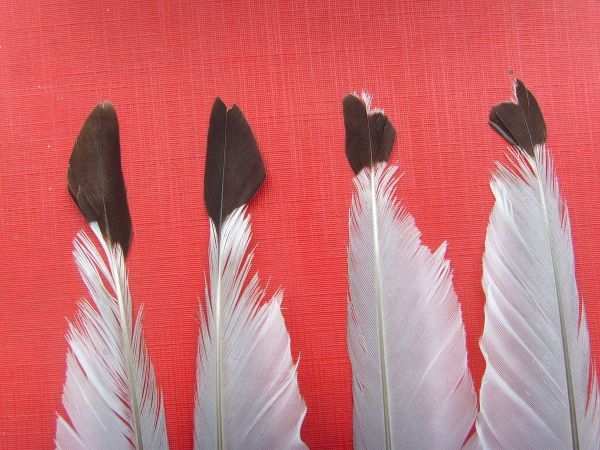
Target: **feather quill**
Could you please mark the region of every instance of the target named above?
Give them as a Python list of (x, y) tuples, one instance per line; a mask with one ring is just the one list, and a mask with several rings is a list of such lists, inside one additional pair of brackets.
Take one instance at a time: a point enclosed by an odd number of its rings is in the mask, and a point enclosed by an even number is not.
[(490, 125), (513, 146), (513, 166), (509, 168), (500, 164), (491, 182), (491, 188), (496, 201), (491, 214), (487, 232), (483, 262), (483, 285), (486, 296), (484, 329), (480, 345), (487, 365), (482, 381), (479, 412), (476, 423), (477, 432), (472, 445), (482, 448), (530, 449), (534, 448), (557, 449), (600, 449), (600, 422), (597, 378), (590, 359), (590, 347), (584, 308), (578, 297), (575, 275), (573, 250), (568, 212), (561, 197), (553, 165), (545, 145), (546, 127), (537, 101), (520, 80), (515, 80), (515, 101), (494, 106), (490, 115)]
[(446, 244), (433, 253), (421, 243), (420, 234), (411, 215), (394, 200), (397, 166), (387, 164), (395, 136), (394, 128), (382, 111), (370, 109), (371, 98), (363, 93), (361, 98), (351, 94), (344, 98), (343, 105), (346, 133), (346, 154), (356, 175), (354, 182), (356, 188), (350, 213), (349, 272), (348, 343), (353, 376), (354, 417), (354, 448), (377, 449), (455, 449), (461, 447), (473, 425), (476, 411), (476, 398), (467, 364), (465, 336), (458, 299), (453, 289), (449, 264), (444, 258)]
[(250, 276), (253, 253), (248, 250), (251, 237), (250, 220), (246, 212), (246, 205), (263, 183), (266, 175), (263, 161), (254, 137), (246, 120), (237, 106), (228, 109), (218, 97), (213, 106), (209, 125), (205, 175), (205, 201), (210, 219), (210, 277), (206, 289), (206, 314), (201, 313), (201, 326), (197, 368), (197, 394), (195, 410), (195, 449), (297, 449), (306, 448), (300, 437), (300, 430), (306, 411), (306, 406), (300, 395), (297, 379), (297, 366), (291, 359), (290, 340), (281, 311), (282, 292), (278, 291), (270, 301), (263, 304), (265, 293), (260, 286), (257, 274)]
[(74, 259), (93, 302), (82, 301), (79, 306), (77, 321), (69, 325), (66, 381), (63, 392), (63, 404), (71, 423), (61, 417), (57, 419), (56, 447), (60, 449), (168, 449), (165, 419), (162, 400), (142, 334), (141, 310), (134, 320), (124, 257), (131, 240), (131, 222), (121, 168), (118, 123), (115, 111), (108, 102), (97, 106), (88, 117), (75, 144), (68, 171), (68, 189), (87, 221), (101, 248), (102, 254), (82, 230), (74, 241)]

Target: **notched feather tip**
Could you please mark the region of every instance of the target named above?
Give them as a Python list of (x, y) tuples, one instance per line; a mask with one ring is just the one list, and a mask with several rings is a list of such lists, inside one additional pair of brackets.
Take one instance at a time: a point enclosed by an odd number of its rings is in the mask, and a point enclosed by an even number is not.
[(104, 102), (95, 107), (86, 120), (76, 140), (69, 162), (67, 175), (69, 192), (87, 221), (98, 223), (104, 237), (111, 243), (119, 243), (126, 256), (130, 246), (132, 233), (132, 225), (121, 164), (120, 151), (119, 125), (115, 110), (109, 102)]
[(543, 116), (537, 101), (521, 80), (516, 79), (514, 85), (514, 90), (515, 100), (511, 102), (507, 102), (501, 103), (493, 107), (489, 116), (489, 123), (492, 128), (511, 144), (520, 148), (527, 153), (532, 156), (534, 155), (534, 146), (546, 143), (546, 127)]
[(379, 162), (388, 161), (396, 135), (396, 131), (391, 123), (381, 110), (371, 110), (370, 105), (371, 97), (364, 92), (361, 97), (350, 93), (343, 98), (343, 111), (346, 136), (345, 141), (345, 151), (350, 164), (356, 175), (365, 167), (370, 167)]
[(218, 231), (223, 221), (237, 208), (248, 203), (261, 186), (266, 177), (265, 166), (256, 141), (248, 123), (239, 108), (235, 105), (228, 109), (218, 96), (214, 103), (211, 113), (208, 134), (204, 186), (204, 197), (207, 210)]

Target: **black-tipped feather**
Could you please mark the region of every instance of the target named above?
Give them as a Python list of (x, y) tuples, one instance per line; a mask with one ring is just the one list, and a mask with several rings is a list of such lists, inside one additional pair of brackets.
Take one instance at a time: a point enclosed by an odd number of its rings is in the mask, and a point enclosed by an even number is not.
[(246, 206), (265, 180), (265, 167), (253, 134), (241, 111), (235, 105), (230, 109), (217, 97), (212, 108), (209, 126), (206, 159), (204, 197), (211, 224), (209, 258), (209, 277), (206, 288), (206, 315), (201, 312), (200, 339), (197, 358), (197, 388), (194, 421), (194, 449), (252, 449), (265, 448), (306, 449), (299, 435), (306, 408), (299, 391), (295, 366), (290, 353), (290, 341), (281, 312), (281, 292), (268, 302), (263, 302), (264, 292), (260, 285), (258, 275), (251, 275), (253, 252), (249, 248), (251, 235), (250, 218), (246, 213)]
[(120, 156), (119, 124), (115, 110), (108, 101), (96, 106), (86, 120), (79, 134), (73, 149), (67, 174), (69, 192), (87, 221), (98, 223), (105, 238), (112, 243), (119, 243), (125, 255), (129, 249), (132, 232), (132, 224), (128, 206)]
[(486, 295), (485, 324), (480, 344), (486, 363), (480, 394), (480, 409), (477, 420), (477, 435), (467, 448), (528, 448), (600, 449), (600, 400), (596, 373), (590, 354), (589, 338), (584, 307), (578, 295), (569, 218), (550, 155), (545, 147), (546, 129), (540, 109), (534, 98), (521, 81), (516, 80), (514, 88), (517, 103), (505, 103), (494, 107), (490, 115), (490, 125), (512, 144), (518, 147), (526, 157), (513, 159), (511, 166), (499, 165), (490, 185), (496, 201), (488, 225), (483, 262), (483, 285)]
[(213, 105), (210, 120), (208, 134), (204, 186), (204, 197), (207, 210), (217, 229), (220, 229), (221, 224), (232, 211), (241, 206), (248, 203), (264, 182), (266, 175), (265, 166), (259, 151), (257, 143), (249, 126), (243, 114), (235, 104), (229, 110), (218, 96)]
[(542, 113), (538, 104), (535, 98), (520, 79), (516, 79), (514, 87), (516, 101), (501, 103), (492, 108), (489, 117), (489, 123), (492, 128), (511, 144), (522, 149), (530, 155), (534, 157), (534, 146), (546, 143), (546, 127)]
[(395, 130), (383, 113), (377, 110), (371, 111), (371, 97), (364, 92), (359, 100), (355, 95), (347, 95), (343, 101), (346, 136), (346, 153), (356, 176), (349, 221), (348, 266), (349, 295), (348, 312), (348, 348), (353, 378), (353, 400), (354, 448), (368, 449), (425, 448), (460, 448), (473, 425), (476, 409), (476, 396), (468, 369), (464, 330), (458, 301), (452, 285), (449, 263), (444, 259), (445, 245), (433, 253), (421, 241), (420, 233), (411, 215), (398, 203), (394, 193), (398, 180), (396, 174), (398, 167), (387, 163), (395, 137)]
[(346, 136), (346, 154), (353, 171), (357, 174), (365, 167), (371, 167), (375, 162), (388, 161), (396, 135), (396, 130), (382, 111), (368, 111), (368, 107), (362, 99), (353, 94), (347, 94), (343, 100), (343, 111)]

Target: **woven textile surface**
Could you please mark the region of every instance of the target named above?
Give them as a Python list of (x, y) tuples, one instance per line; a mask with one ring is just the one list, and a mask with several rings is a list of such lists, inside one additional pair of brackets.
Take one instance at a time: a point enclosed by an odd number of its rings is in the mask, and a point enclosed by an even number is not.
[(57, 413), (65, 413), (60, 402), (65, 373), (67, 319), (74, 319), (77, 300), (87, 294), (72, 260), (72, 238), (85, 224), (66, 190), (67, 161), (81, 124), (96, 103), (110, 98), (120, 118), (123, 167), (135, 231), (128, 266), (135, 310), (144, 304), (144, 333), (164, 398), (171, 449), (191, 449), (199, 315), (208, 265), (208, 220), (202, 197), (206, 138), (210, 108), (217, 94), (229, 105), (238, 103), (252, 127), (267, 165), (267, 181), (249, 206), (256, 249), (254, 266), (272, 294), (280, 286), (285, 288), (284, 315), (291, 337), (294, 360), (299, 357), (299, 384), (308, 409), (301, 436), (312, 449), (352, 448), (352, 387), (346, 340), (348, 212), (353, 188), (351, 171), (344, 154), (344, 130), (341, 101), (344, 94), (365, 89), (374, 94), (373, 105), (384, 109), (398, 133), (391, 159), (404, 172), (396, 195), (415, 217), (425, 243), (433, 248), (446, 241), (465, 323), (470, 366), (478, 389), (485, 366), (478, 344), (483, 327), (482, 259), (486, 226), (493, 200), (488, 184), (496, 161), (506, 161), (506, 145), (486, 124), (490, 107), (511, 97), (513, 77), (521, 77), (539, 100), (548, 125), (548, 143), (571, 215), (579, 291), (586, 305), (594, 357), (600, 358), (600, 32), (600, 10), (596, 0), (515, 1), (269, 0), (224, 1), (2, 0), (0, 12), (0, 449), (52, 449)]

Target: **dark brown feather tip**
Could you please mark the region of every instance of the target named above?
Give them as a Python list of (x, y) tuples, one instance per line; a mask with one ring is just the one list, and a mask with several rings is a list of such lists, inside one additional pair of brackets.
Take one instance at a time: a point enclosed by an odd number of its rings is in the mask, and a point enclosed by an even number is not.
[(204, 184), (204, 196), (206, 208), (218, 231), (223, 221), (237, 208), (248, 203), (263, 183), (266, 177), (266, 172), (264, 163), (254, 136), (243, 114), (236, 105), (228, 109), (218, 96), (214, 103), (210, 118), (208, 134)]
[(121, 164), (120, 151), (119, 125), (115, 110), (109, 102), (104, 102), (95, 107), (86, 120), (76, 140), (69, 163), (67, 175), (69, 192), (85, 218), (89, 223), (98, 222), (104, 236), (110, 243), (119, 243), (126, 256), (130, 247), (132, 232), (132, 225)]
[(492, 108), (489, 117), (489, 125), (508, 142), (530, 155), (534, 157), (534, 146), (546, 143), (546, 127), (541, 110), (535, 98), (520, 79), (516, 79), (514, 88), (516, 101), (500, 103)]
[(364, 167), (369, 167), (378, 162), (385, 161), (389, 159), (396, 135), (396, 130), (382, 111), (368, 111), (368, 107), (363, 100), (354, 94), (347, 94), (343, 100), (343, 111), (346, 136), (345, 141), (345, 149), (348, 160), (355, 174), (359, 173)]

